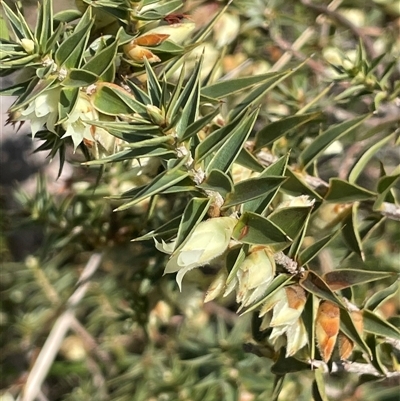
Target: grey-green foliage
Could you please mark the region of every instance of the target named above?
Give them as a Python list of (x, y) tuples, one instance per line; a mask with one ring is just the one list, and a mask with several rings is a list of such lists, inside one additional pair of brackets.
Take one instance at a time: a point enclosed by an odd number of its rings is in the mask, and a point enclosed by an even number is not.
[[(335, 11), (316, 8), (338, 19), (338, 38), (325, 36), (324, 57), (306, 58), (296, 50), (297, 61), (286, 67), (271, 66), (280, 45), (281, 31), (293, 39), (312, 31), (307, 13), (316, 10), (304, 1), (293, 7), (282, 2), (239, 2), (222, 7), (197, 27), (188, 14), (180, 13), (181, 1), (77, 1), (78, 10), (53, 11), (51, 0), (40, 2), (36, 27), (32, 31), (20, 10), (3, 5), (0, 75), (20, 72), (15, 84), (0, 93), (18, 97), (9, 111), (11, 123), (30, 121), (33, 136), (41, 141), (40, 148), (60, 157), (61, 166), (72, 158), (87, 175), (74, 177), (61, 195), (49, 192), (45, 178), (39, 177), (36, 194), (17, 193), (29, 217), (22, 222), (45, 227), (42, 248), (12, 275), (16, 265), (11, 262), (5, 266), (4, 313), (11, 325), (1, 334), (12, 351), (22, 345), (25, 353), (38, 345), (38, 337), (45, 337), (72, 288), (76, 269), (90, 252), (104, 251), (103, 268), (76, 312), (84, 323), (61, 349), (63, 360), (53, 363), (48, 382), (67, 377), (53, 396), (77, 401), (95, 393), (98, 399), (134, 400), (239, 400), (247, 392), (259, 399), (285, 397), (289, 388), (313, 377), (313, 366), (347, 359), (360, 364), (360, 378), (366, 369), (381, 378), (398, 370), (398, 304), (392, 302), (397, 293), (398, 247), (392, 240), (399, 229), (398, 182), (400, 169), (383, 155), (388, 146), (398, 146), (397, 118), (393, 118), (399, 88), (390, 40), (383, 43), (387, 54), (377, 55), (369, 40)], [(322, 370), (317, 368), (311, 389), (316, 400), (327, 399)], [(341, 41), (354, 44), (355, 57), (337, 49)], [(315, 31), (304, 50), (307, 56), (319, 42)], [(340, 23), (351, 27), (359, 43), (340, 30)], [(396, 309), (389, 318), (381, 313), (385, 301)], [(235, 60), (236, 52), (255, 59), (245, 65)], [(229, 61), (238, 68), (224, 76), (221, 72)], [(9, 371), (3, 382), (7, 388), (17, 374)], [(367, 17), (360, 4), (349, 11)], [(265, 58), (257, 56), (266, 39)], [(392, 13), (375, 8), (373, 16)], [(357, 386), (357, 379), (348, 376), (349, 386)], [(29, 305), (23, 301), (21, 293), (30, 297)], [(372, 160), (380, 160), (371, 174)], [(272, 40), (264, 33), (268, 23)], [(262, 7), (265, 20), (255, 10)]]

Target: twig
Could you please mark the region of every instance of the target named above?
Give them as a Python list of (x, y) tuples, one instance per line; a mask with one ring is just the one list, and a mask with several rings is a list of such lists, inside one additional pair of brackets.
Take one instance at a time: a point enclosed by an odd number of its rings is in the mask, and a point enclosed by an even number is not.
[(375, 58), (376, 56), (374, 47), (372, 42), (369, 37), (364, 34), (363, 31), (341, 14), (322, 5), (318, 5), (313, 3), (309, 0), (301, 0), (301, 3), (305, 6), (329, 17), (350, 30), (357, 39), (361, 39), (365, 45), (365, 48), (370, 58)]
[(275, 262), (282, 266), (291, 274), (296, 274), (305, 270), (303, 269), (305, 268), (301, 267), (299, 269), (298, 263), (286, 255), (282, 252), (276, 252), (278, 253), (274, 254), (274, 258)]
[(55, 358), (63, 340), (74, 318), (74, 309), (84, 297), (89, 285), (89, 279), (99, 266), (102, 258), (102, 254), (94, 253), (91, 257), (85, 267), (78, 281), (79, 285), (78, 287), (68, 300), (66, 304), (66, 310), (59, 317), (55, 323), (28, 376), (22, 395), (17, 399), (21, 401), (34, 401), (40, 391), (42, 384), (45, 379), (50, 368)]

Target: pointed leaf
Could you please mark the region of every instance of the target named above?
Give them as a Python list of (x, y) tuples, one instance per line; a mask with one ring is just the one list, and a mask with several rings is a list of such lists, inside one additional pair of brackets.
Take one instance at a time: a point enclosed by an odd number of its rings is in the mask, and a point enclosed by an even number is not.
[(219, 113), (219, 109), (215, 109), (214, 111), (197, 120), (188, 126), (185, 131), (180, 140), (180, 142), (183, 142), (189, 139), (193, 136), (197, 134), (199, 132), (213, 120)]
[(207, 176), (206, 178), (199, 187), (205, 190), (214, 191), (218, 192), (223, 198), (229, 193), (233, 191), (233, 184), (229, 176), (218, 170), (212, 170)]
[(336, 304), (341, 308), (345, 308), (342, 302), (337, 296), (330, 288), (326, 282), (319, 276), (314, 272), (310, 270), (306, 272), (299, 282), (299, 283), (306, 291), (310, 292), (318, 297)]
[(308, 247), (301, 252), (298, 261), (300, 266), (303, 266), (307, 264), (317, 256), (319, 252), (327, 246), (328, 246), (331, 241), (335, 238), (336, 238), (340, 231), (341, 230), (339, 230), (334, 233), (326, 236)]
[(234, 161), (239, 154), (242, 147), (250, 134), (258, 115), (258, 110), (255, 110), (236, 127), (231, 135), (217, 151), (207, 167), (207, 172), (214, 169), (224, 171), (222, 172), (227, 172)]
[(35, 36), (38, 43), (42, 51), (46, 48), (46, 44), (48, 40), (51, 36), (53, 32), (53, 1), (49, 0), (44, 0), (43, 2), (38, 4), (38, 13), (36, 25)]
[(322, 198), (318, 193), (309, 187), (299, 173), (294, 173), (291, 168), (287, 168), (285, 174), (289, 179), (283, 183), (282, 189), (287, 193), (292, 196), (307, 195), (316, 200), (321, 200)]
[(358, 186), (354, 184), (351, 184), (346, 181), (336, 178), (331, 178), (329, 182), (329, 189), (327, 195), (325, 196), (325, 200), (331, 202), (337, 202), (342, 203), (358, 201), (373, 199), (376, 195), (375, 193)]
[(58, 112), (59, 116), (58, 118), (59, 122), (63, 122), (73, 110), (77, 102), (79, 94), (79, 87), (65, 87), (61, 89), (60, 98), (58, 106)]
[(62, 82), (62, 86), (77, 87), (85, 87), (90, 85), (96, 82), (99, 77), (95, 74), (89, 71), (86, 71), (82, 69), (71, 68), (66, 78)]
[(92, 102), (95, 108), (102, 113), (108, 115), (114, 115), (140, 113), (148, 114), (147, 113), (146, 107), (135, 99), (133, 96), (120, 87), (114, 84), (105, 82), (97, 84), (96, 91), (92, 97)]
[[(393, 174), (393, 175), (381, 177), (379, 181), (377, 186), (377, 190), (379, 194), (373, 206), (373, 210), (380, 210), (380, 208), (385, 201), (395, 203), (393, 195), (391, 194), (391, 190), (395, 184), (399, 181), (400, 174)], [(391, 198), (387, 199), (389, 195)]]
[(318, 368), (314, 370), (315, 374), (315, 379), (312, 385), (312, 390), (313, 400), (316, 401), (329, 401), (329, 400), (326, 394), (325, 387), (325, 382), (323, 373), (322, 368)]
[(343, 227), (342, 228), (342, 234), (346, 244), (350, 250), (354, 252), (364, 261), (364, 255), (363, 246), (361, 238), (358, 227), (357, 214), (358, 216), (358, 204), (356, 203), (352, 205), (351, 212), (345, 218), (342, 223)]
[(323, 278), (330, 288), (335, 291), (350, 287), (356, 285), (367, 283), (372, 281), (381, 280), (390, 277), (396, 281), (396, 274), (392, 272), (384, 272), (363, 270), (349, 269), (338, 269), (329, 272), (324, 275)]
[(355, 184), (359, 176), (362, 172), (367, 166), (371, 159), (377, 154), (378, 150), (384, 146), (394, 138), (394, 134), (386, 136), (382, 139), (368, 148), (362, 156), (357, 161), (352, 168), (348, 178), (349, 183)]
[(189, 202), (185, 209), (180, 222), (177, 238), (175, 245), (174, 252), (175, 252), (182, 246), (183, 246), (196, 226), (203, 218), (207, 212), (211, 202), (211, 200), (207, 198), (192, 198)]
[(195, 153), (195, 159), (197, 163), (198, 163), (206, 157), (210, 155), (213, 151), (219, 148), (233, 133), (235, 126), (236, 128), (242, 119), (243, 118), (239, 117), (234, 120), (230, 122), (226, 125), (218, 129), (207, 136), (197, 147)]
[(268, 194), (272, 191), (279, 187), (281, 183), (285, 181), (285, 177), (270, 176), (266, 177), (259, 177), (250, 179), (240, 182), (234, 186), (234, 190), (227, 196), (224, 204), (222, 209), (226, 209), (233, 206), (241, 204)]
[(366, 355), (369, 355), (370, 359), (372, 356), (371, 351), (363, 339), (351, 317), (350, 313), (345, 309), (340, 309), (340, 330), (364, 351)]
[(303, 125), (311, 121), (317, 120), (323, 115), (319, 112), (309, 113), (310, 114), (296, 115), (290, 116), (271, 123), (267, 125), (259, 131), (257, 133), (253, 152), (259, 151), (262, 147), (267, 146), (271, 144), (278, 139), (287, 134), (291, 131), (299, 128)]
[(80, 29), (76, 28), (73, 34), (64, 41), (57, 50), (55, 54), (55, 59), (57, 64), (66, 68), (79, 68), (82, 60), (83, 56), (89, 37), (92, 25), (93, 25), (93, 20), (87, 24)]
[(111, 44), (100, 51), (92, 58), (82, 67), (83, 70), (87, 70), (100, 77), (106, 72), (115, 61), (118, 45), (118, 41), (114, 40)]
[(288, 237), (293, 240), (300, 232), (304, 225), (312, 209), (312, 206), (306, 207), (300, 206), (302, 207), (289, 207), (281, 208), (273, 212), (267, 219), (272, 222), (284, 232), (285, 232)]
[(256, 172), (261, 173), (264, 171), (264, 167), (246, 148), (242, 148), (235, 162), (236, 163), (248, 169)]
[(274, 245), (279, 248), (283, 246), (283, 250), (289, 244), (289, 240), (283, 231), (272, 222), (261, 216), (251, 212), (247, 212), (242, 214), (235, 228), (232, 236), (238, 241), (249, 244), (268, 245)]
[(387, 287), (386, 287), (379, 291), (375, 292), (374, 293), (365, 303), (365, 308), (374, 311), (383, 303), (397, 294), (399, 290), (399, 284), (397, 280), (394, 283)]
[(387, 321), (383, 320), (371, 311), (365, 309), (363, 311), (364, 327), (364, 331), (380, 336), (392, 338), (396, 340), (400, 340), (400, 333), (398, 329)]
[(201, 94), (207, 97), (216, 99), (220, 99), (228, 96), (248, 89), (255, 85), (263, 83), (263, 81), (277, 78), (285, 74), (280, 72), (273, 72), (255, 76), (245, 77), (219, 82), (215, 83), (204, 88), (202, 88)]
[(363, 116), (341, 123), (330, 128), (321, 134), (305, 149), (301, 153), (299, 157), (300, 162), (302, 167), (305, 168), (309, 165), (331, 144), (336, 140), (351, 132), (356, 128), (362, 124), (369, 116), (370, 115)]

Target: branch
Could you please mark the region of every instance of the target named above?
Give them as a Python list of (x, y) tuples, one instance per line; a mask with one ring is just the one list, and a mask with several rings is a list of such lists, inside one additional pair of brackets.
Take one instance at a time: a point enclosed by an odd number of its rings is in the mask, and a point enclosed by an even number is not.
[(85, 267), (78, 281), (76, 290), (67, 301), (66, 305), (66, 309), (59, 317), (55, 323), (28, 376), (22, 395), (17, 399), (20, 401), (34, 401), (40, 392), (42, 384), (46, 377), (48, 372), (54, 361), (62, 342), (74, 319), (74, 309), (80, 302), (84, 296), (89, 286), (89, 280), (99, 266), (102, 258), (102, 254), (94, 253), (91, 257)]
[(374, 58), (376, 57), (375, 50), (373, 44), (369, 37), (365, 35), (363, 31), (358, 27), (341, 14), (323, 5), (318, 5), (313, 3), (309, 0), (301, 0), (301, 3), (305, 6), (329, 17), (350, 30), (357, 39), (361, 39), (364, 44), (369, 57)]

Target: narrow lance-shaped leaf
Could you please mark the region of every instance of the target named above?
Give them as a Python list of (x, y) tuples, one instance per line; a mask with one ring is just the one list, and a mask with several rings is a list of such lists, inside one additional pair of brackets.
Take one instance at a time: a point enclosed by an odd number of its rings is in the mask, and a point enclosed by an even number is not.
[(359, 201), (368, 200), (374, 198), (376, 194), (357, 185), (348, 183), (347, 181), (342, 180), (338, 178), (331, 178), (329, 182), (329, 188), (328, 192), (325, 197), (325, 200), (329, 202), (337, 202), (342, 203)]
[(383, 320), (374, 313), (370, 311), (365, 309), (364, 311), (363, 309), (364, 327), (365, 331), (379, 336), (392, 338), (396, 340), (400, 340), (400, 334), (399, 329), (394, 326), (387, 321)]
[(213, 151), (217, 149), (233, 134), (234, 130), (238, 125), (242, 119), (242, 116), (233, 120), (226, 125), (218, 129), (207, 136), (197, 147), (195, 153), (195, 159), (197, 163), (203, 160), (205, 157), (210, 155)]
[(289, 207), (281, 208), (273, 212), (269, 217), (267, 218), (282, 230), (292, 240), (297, 236), (303, 227), (311, 211), (312, 207), (302, 207)]
[(202, 88), (202, 95), (216, 99), (220, 99), (228, 96), (248, 89), (255, 85), (263, 83), (263, 81), (279, 77), (284, 73), (278, 72), (273, 72), (255, 76), (245, 77), (219, 82), (215, 83), (204, 88)]
[(93, 20), (86, 25), (81, 29), (77, 30), (77, 28), (71, 36), (63, 42), (57, 50), (55, 54), (55, 58), (56, 62), (59, 66), (63, 66), (67, 68), (79, 68), (82, 61), (83, 56), (90, 34), (91, 28), (93, 24)]
[(20, 40), (26, 38), (31, 40), (35, 40), (34, 39), (33, 35), (27, 23), (19, 9), (17, 5), (17, 14), (15, 14), (5, 1), (2, 1), (2, 7), (6, 16), (7, 20), (10, 24), (13, 31), (16, 37)]
[(358, 178), (362, 172), (367, 166), (370, 160), (375, 156), (379, 149), (380, 149), (388, 143), (394, 138), (394, 134), (386, 136), (382, 139), (368, 148), (362, 156), (357, 161), (352, 168), (348, 178), (349, 183), (355, 184)]
[[(266, 209), (272, 201), (281, 185), (277, 189), (264, 196), (245, 203), (242, 208), (243, 213), (247, 211), (256, 213), (263, 214)], [(264, 170), (258, 177), (279, 176), (284, 176), (286, 171), (286, 167), (288, 162), (289, 153), (288, 155), (283, 156)]]
[(317, 368), (314, 373), (315, 375), (315, 379), (312, 385), (312, 392), (314, 401), (329, 401), (329, 400), (326, 394), (325, 385), (325, 380), (323, 374), (322, 368)]
[(268, 245), (274, 245), (274, 249), (279, 250), (283, 249), (290, 243), (289, 240), (283, 231), (272, 222), (261, 216), (254, 213), (246, 212), (241, 217), (233, 232), (233, 237), (238, 241), (249, 244)]
[(351, 251), (357, 253), (360, 258), (364, 261), (364, 255), (363, 246), (361, 238), (358, 227), (357, 214), (358, 216), (358, 204), (356, 203), (352, 205), (351, 212), (345, 218), (342, 223), (343, 225), (342, 230), (342, 234), (346, 244)]
[(232, 164), (235, 160), (239, 153), (243, 145), (249, 136), (254, 125), (258, 114), (258, 109), (254, 111), (237, 126), (232, 134), (225, 142), (215, 154), (207, 167), (206, 171), (210, 171), (214, 169), (220, 170), (224, 172), (227, 172)]
[(190, 124), (185, 130), (180, 141), (181, 142), (183, 142), (189, 139), (200, 131), (216, 117), (219, 113), (219, 109), (218, 108), (213, 111)]
[(48, 39), (50, 38), (53, 32), (53, 0), (43, 0), (43, 2), (38, 4), (38, 14), (36, 26), (35, 35), (36, 39), (39, 44), (41, 51), (45, 50)]
[(397, 280), (394, 283), (387, 287), (385, 286), (383, 289), (376, 292), (368, 299), (366, 300), (365, 305), (365, 309), (370, 309), (368, 310), (374, 311), (383, 303), (394, 296), (399, 292), (399, 284)]
[(287, 178), (284, 177), (269, 176), (267, 177), (259, 177), (245, 180), (235, 185), (233, 191), (226, 198), (223, 208), (224, 209), (237, 205), (238, 205), (265, 195), (269, 193), (279, 187), (282, 182)]
[(295, 115), (280, 119), (269, 124), (257, 132), (254, 149), (254, 153), (263, 147), (271, 144), (278, 139), (283, 136), (284, 136), (292, 130), (297, 129), (309, 122), (316, 120), (320, 118), (321, 114), (320, 112), (311, 113), (302, 115)]
[(111, 44), (103, 49), (90, 59), (81, 69), (89, 71), (100, 77), (104, 74), (107, 70), (115, 61), (118, 45), (118, 41), (114, 40)]
[(392, 272), (370, 271), (366, 270), (348, 269), (339, 269), (328, 272), (322, 277), (332, 290), (339, 290), (353, 286), (384, 279), (390, 277), (394, 280), (396, 280), (396, 274)]
[[(340, 309), (340, 328), (342, 332), (363, 350), (365, 354), (371, 358), (372, 356), (371, 350), (370, 350), (365, 342), (362, 337), (362, 332), (360, 333), (350, 313), (345, 309)], [(362, 319), (360, 311), (360, 318)]]
[(212, 170), (207, 176), (205, 180), (198, 187), (204, 190), (215, 191), (219, 193), (223, 197), (224, 197), (233, 190), (233, 184), (231, 180), (228, 175), (218, 170)]
[(157, 239), (162, 238), (164, 241), (173, 237), (177, 234), (181, 220), (181, 214), (156, 229), (142, 236), (136, 238), (131, 241), (142, 241), (149, 240), (155, 238)]
[(308, 147), (301, 152), (299, 159), (302, 167), (305, 168), (311, 164), (326, 148), (336, 140), (351, 132), (365, 121), (369, 116), (369, 115), (365, 116), (362, 116), (349, 121), (346, 121), (330, 128), (317, 137)]
[(147, 88), (149, 96), (151, 100), (151, 104), (157, 107), (161, 107), (161, 94), (162, 92), (161, 87), (158, 81), (158, 79), (155, 73), (147, 59), (148, 58), (144, 58), (144, 64), (146, 72), (147, 78)]
[(373, 210), (380, 210), (381, 206), (385, 202), (395, 203), (395, 199), (391, 191), (393, 187), (399, 180), (400, 174), (391, 174), (393, 175), (385, 176), (381, 177), (378, 183), (378, 187), (377, 189), (379, 194), (373, 206)]
[(340, 233), (340, 230), (338, 230), (332, 234), (330, 234), (319, 240), (305, 249), (301, 252), (298, 261), (300, 266), (306, 265), (307, 264), (317, 256), (319, 252), (327, 246), (328, 246), (331, 241)]
[(255, 172), (262, 173), (265, 169), (261, 162), (244, 147), (243, 147), (235, 161), (235, 163), (236, 163), (246, 168)]
[(98, 75), (86, 70), (71, 68), (67, 76), (62, 83), (64, 86), (73, 87), (85, 87), (90, 85), (94, 83), (99, 79)]
[(209, 205), (210, 207), (211, 200), (207, 198), (192, 198), (184, 210), (179, 228), (176, 242), (174, 251), (176, 251), (184, 244), (191, 234), (198, 223), (202, 220), (204, 216), (207, 212)]
[(310, 271), (306, 271), (303, 277), (299, 282), (299, 283), (306, 291), (310, 292), (318, 297), (326, 300), (336, 304), (345, 309), (345, 306), (338, 296), (334, 293), (325, 281), (313, 271), (309, 270)]

